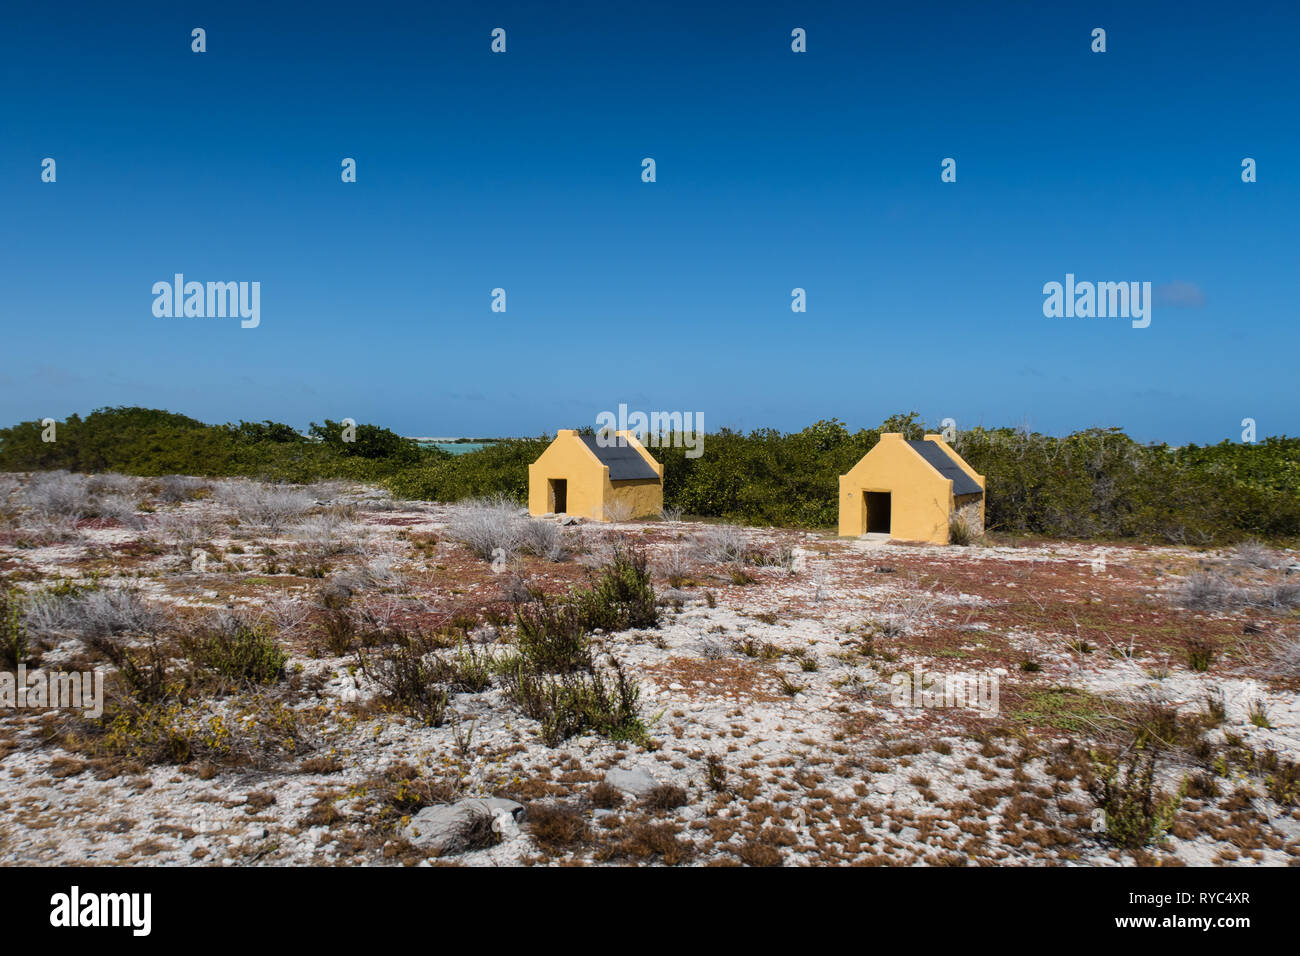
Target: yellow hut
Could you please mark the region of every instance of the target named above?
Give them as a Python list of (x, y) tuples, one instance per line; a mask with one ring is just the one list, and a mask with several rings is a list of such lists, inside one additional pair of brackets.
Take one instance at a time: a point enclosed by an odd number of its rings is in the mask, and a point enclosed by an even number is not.
[(660, 514), (663, 507), (663, 465), (656, 461), (630, 431), (605, 432), (600, 435), (581, 435), (576, 430), (560, 429), (556, 438), (529, 468), (529, 510), (531, 515), (567, 514), (595, 520), (623, 520)]
[(886, 535), (894, 539), (949, 544), (949, 521), (961, 516), (972, 534), (983, 533), (985, 509), (985, 477), (976, 473), (939, 435), (927, 434), (922, 441), (905, 440), (900, 433), (882, 433), (880, 440), (847, 474), (840, 476), (839, 536)]

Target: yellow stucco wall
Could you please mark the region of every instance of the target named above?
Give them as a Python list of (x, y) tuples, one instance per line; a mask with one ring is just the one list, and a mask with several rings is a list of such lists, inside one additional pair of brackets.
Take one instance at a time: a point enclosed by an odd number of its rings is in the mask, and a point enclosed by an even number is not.
[(529, 512), (536, 517), (554, 511), (550, 481), (556, 479), (567, 480), (567, 502), (566, 513), (592, 520), (610, 520), (605, 510), (626, 510), (630, 519), (660, 514), (663, 506), (663, 465), (655, 460), (633, 435), (623, 430), (617, 433), (636, 449), (659, 476), (657, 480), (627, 481), (610, 481), (608, 467), (602, 464), (574, 430), (561, 429), (552, 443), (529, 468)]
[[(840, 477), (839, 518), (838, 535), (856, 537), (868, 530), (864, 492), (888, 492), (890, 496), (890, 536), (895, 539), (948, 544), (948, 520), (954, 508), (953, 483), (938, 473), (904, 440), (901, 433), (884, 433), (875, 447), (862, 458), (848, 473)], [(926, 440), (935, 440), (984, 488), (984, 478), (973, 472), (939, 436), (925, 435)], [(981, 498), (979, 509), (982, 528), (983, 502)]]
[[(610, 502), (616, 501), (626, 506), (630, 518), (639, 518), (659, 515), (663, 509), (663, 491), (662, 480), (648, 480), (632, 481), (610, 482), (607, 492), (606, 500)], [(620, 512), (613, 510), (612, 515)], [(603, 516), (608, 519), (610, 514)]]

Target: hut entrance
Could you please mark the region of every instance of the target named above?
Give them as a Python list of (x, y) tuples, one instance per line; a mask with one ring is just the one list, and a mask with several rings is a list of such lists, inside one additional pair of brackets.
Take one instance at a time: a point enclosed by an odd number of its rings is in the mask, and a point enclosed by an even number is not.
[(549, 482), (550, 512), (557, 514), (567, 513), (567, 479), (551, 479)]
[(889, 534), (891, 530), (891, 492), (864, 492), (865, 531), (869, 534), (874, 533), (880, 533)]

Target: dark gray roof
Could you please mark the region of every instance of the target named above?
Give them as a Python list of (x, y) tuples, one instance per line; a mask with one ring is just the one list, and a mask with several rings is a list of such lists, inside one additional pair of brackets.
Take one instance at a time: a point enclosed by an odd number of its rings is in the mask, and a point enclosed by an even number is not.
[(593, 434), (579, 436), (603, 465), (607, 465), (610, 469), (609, 478), (613, 480), (659, 479), (656, 472), (634, 447), (629, 444), (619, 444), (623, 439), (613, 438), (607, 439), (614, 443), (602, 448)]
[(980, 487), (943, 448), (934, 442), (922, 440), (920, 441), (908, 441), (908, 444), (945, 478), (953, 479), (953, 495), (961, 495), (984, 492)]

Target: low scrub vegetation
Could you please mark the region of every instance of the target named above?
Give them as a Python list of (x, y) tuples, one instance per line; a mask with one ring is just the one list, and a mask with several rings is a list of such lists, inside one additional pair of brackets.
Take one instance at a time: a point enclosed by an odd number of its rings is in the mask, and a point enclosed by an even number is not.
[(315, 503), (311, 496), (301, 489), (283, 487), (245, 480), (233, 480), (216, 484), (214, 495), (217, 500), (236, 514), (242, 524), (256, 530), (277, 535), (292, 520), (298, 518), (314, 507)]
[[(1099, 747), (1093, 751), (1093, 766), (1087, 784), (1099, 810), (1103, 812), (1106, 836), (1122, 849), (1135, 850), (1161, 841), (1173, 823), (1189, 787), (1186, 769), (1199, 764), (1208, 769), (1225, 767), (1215, 745), (1204, 734), (1215, 719), (1203, 713), (1186, 714), (1152, 697), (1108, 706), (1096, 721), (1102, 737)], [(1169, 789), (1162, 788), (1162, 777)]]
[(0, 663), (10, 668), (15, 668), (27, 662), (29, 654), (28, 637), (22, 607), (22, 595), (17, 589), (3, 585), (0, 589)]
[(490, 561), (499, 556), (509, 557), (519, 549), (522, 531), (518, 505), (502, 497), (464, 501), (454, 509), (448, 528), (448, 536), (462, 543), (479, 558)]
[(1103, 763), (1092, 789), (1098, 806), (1105, 815), (1106, 834), (1118, 845), (1126, 849), (1136, 849), (1160, 840), (1168, 830), (1181, 803), (1182, 792), (1172, 795), (1157, 790), (1156, 773), (1159, 757), (1159, 750), (1147, 748), (1134, 750)]
[(611, 563), (600, 575), (592, 587), (575, 592), (569, 600), (581, 626), (587, 630), (619, 631), (635, 628), (651, 628), (658, 624), (659, 614), (647, 566), (646, 552), (616, 543)]
[[(552, 747), (578, 734), (593, 733), (615, 740), (645, 742), (648, 730), (639, 713), (639, 687), (613, 655), (599, 651), (589, 635), (598, 627), (607, 630), (655, 626), (658, 616), (644, 553), (628, 550), (595, 578), (590, 587), (577, 589), (560, 601), (535, 600), (524, 603), (515, 614), (512, 650), (500, 655), (462, 639), (451, 649), (442, 635), (396, 632), (379, 635), (356, 653), (364, 676), (376, 683), (385, 699), (398, 709), (436, 728), (451, 718), (450, 705), (456, 693), (479, 693), (499, 683), (507, 698), (525, 715), (539, 722), (542, 741)], [(344, 603), (325, 610), (347, 621), (347, 640), (337, 642), (336, 651), (352, 644), (357, 632)]]
[(515, 653), (503, 661), (500, 671), (507, 696), (528, 716), (540, 722), (542, 739), (551, 747), (581, 733), (595, 733), (612, 739), (645, 742), (648, 733), (638, 708), (639, 688), (612, 654), (598, 654), (588, 636), (593, 629), (620, 630), (635, 627), (653, 627), (659, 619), (644, 553), (619, 546), (612, 564), (601, 572), (590, 587), (577, 589), (557, 606), (541, 602), (519, 609), (516, 620)]
[(445, 722), (451, 692), (444, 682), (447, 672), (426, 634), (404, 635), (393, 645), (373, 654), (358, 652), (358, 660), (363, 673), (378, 685), (386, 698), (400, 710), (430, 726), (439, 727)]
[(454, 508), (448, 530), (448, 537), (463, 544), (482, 560), (508, 560), (520, 552), (554, 562), (562, 561), (570, 551), (562, 528), (552, 521), (531, 518), (522, 513), (519, 504), (499, 495), (491, 498), (477, 498), (462, 502)]
[(961, 546), (966, 546), (970, 544), (974, 536), (968, 522), (964, 516), (958, 515), (952, 517), (949, 522), (949, 542), (954, 545)]
[(185, 636), (181, 641), (189, 661), (237, 684), (269, 684), (284, 679), (288, 656), (277, 641), (262, 628), (234, 616), (221, 616), (214, 625)]
[[(200, 622), (183, 635), (162, 631), (152, 619), (145, 638), (128, 639), (123, 629), (105, 626), (82, 636), (91, 657), (111, 664), (102, 716), (65, 715), (48, 730), (65, 748), (106, 761), (115, 772), (140, 764), (205, 762), (267, 767), (307, 752), (311, 746), (305, 715), (288, 706), (282, 695), (287, 654), (272, 635), (249, 621), (228, 614)], [(140, 618), (129, 614), (127, 619), (139, 624)], [(85, 607), (86, 603), (69, 603), (71, 607)]]
[(1282, 611), (1300, 607), (1300, 582), (1284, 581), (1248, 586), (1238, 585), (1215, 573), (1200, 571), (1191, 574), (1181, 583), (1175, 595), (1176, 602), (1183, 607), (1196, 610), (1247, 608)]
[(1288, 637), (1276, 641), (1271, 648), (1271, 660), (1267, 669), (1272, 676), (1284, 679), (1300, 679), (1300, 638)]
[(26, 603), (24, 617), (29, 633), (39, 637), (74, 636), (91, 639), (123, 635), (152, 635), (169, 626), (168, 616), (140, 596), (138, 592), (127, 587), (94, 589), (62, 587), (36, 593)]
[(608, 672), (596, 663), (588, 671), (552, 675), (533, 670), (524, 658), (515, 659), (503, 673), (506, 693), (525, 715), (540, 722), (540, 737), (548, 746), (555, 747), (571, 737), (586, 733), (592, 733), (612, 739), (642, 743), (646, 741), (647, 730), (639, 715), (638, 704), (639, 692), (636, 682), (629, 678), (618, 661), (611, 655), (608, 659)]

